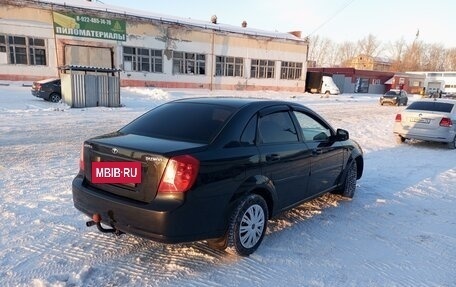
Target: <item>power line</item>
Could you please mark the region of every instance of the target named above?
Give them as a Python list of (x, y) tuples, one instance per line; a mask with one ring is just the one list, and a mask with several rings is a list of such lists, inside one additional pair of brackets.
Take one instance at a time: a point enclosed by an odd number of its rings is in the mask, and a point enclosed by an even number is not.
[(332, 20), (341, 12), (356, 0), (349, 0), (340, 8), (332, 15), (325, 21), (321, 24), (314, 30), (309, 34), (306, 36), (309, 37), (312, 35), (328, 23)]

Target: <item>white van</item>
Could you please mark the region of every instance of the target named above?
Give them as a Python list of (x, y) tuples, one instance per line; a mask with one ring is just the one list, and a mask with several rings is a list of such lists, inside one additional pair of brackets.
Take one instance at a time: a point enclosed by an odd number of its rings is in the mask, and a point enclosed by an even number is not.
[(332, 95), (336, 95), (340, 94), (340, 91), (336, 84), (334, 82), (332, 77), (328, 76), (323, 76), (322, 79), (321, 93), (328, 93)]

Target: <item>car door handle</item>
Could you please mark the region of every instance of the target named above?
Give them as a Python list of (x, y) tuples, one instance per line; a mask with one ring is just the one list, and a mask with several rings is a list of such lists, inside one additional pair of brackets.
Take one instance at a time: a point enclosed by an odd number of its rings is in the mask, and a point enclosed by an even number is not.
[(313, 149), (312, 151), (312, 155), (321, 155), (323, 152), (323, 150), (318, 148), (317, 149)]
[(276, 161), (280, 160), (280, 156), (277, 154), (269, 154), (267, 155), (266, 156), (266, 161)]

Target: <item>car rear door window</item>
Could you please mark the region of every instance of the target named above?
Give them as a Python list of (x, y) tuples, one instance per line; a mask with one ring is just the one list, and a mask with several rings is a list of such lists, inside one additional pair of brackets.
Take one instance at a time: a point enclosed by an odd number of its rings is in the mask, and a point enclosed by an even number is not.
[(241, 136), (240, 142), (242, 146), (250, 146), (255, 145), (256, 134), (257, 116), (255, 115), (256, 116), (252, 117), (246, 126)]
[(298, 135), (292, 120), (287, 110), (282, 112), (277, 112), (269, 114), (262, 116), (259, 120), (259, 133), (261, 136), (262, 143), (268, 144), (273, 143), (298, 142)]

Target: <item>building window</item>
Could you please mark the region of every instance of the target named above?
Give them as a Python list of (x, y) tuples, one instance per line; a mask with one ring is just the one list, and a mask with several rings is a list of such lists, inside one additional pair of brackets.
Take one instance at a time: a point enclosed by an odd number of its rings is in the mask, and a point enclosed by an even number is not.
[(303, 67), (302, 63), (294, 62), (288, 62), (285, 61), (281, 62), (281, 79), (300, 79), (302, 74), (302, 67)]
[(162, 50), (158, 50), (143, 48), (131, 47), (123, 46), (123, 67), (125, 71), (151, 72), (161, 73), (163, 69), (163, 55)]
[(204, 54), (191, 53), (183, 52), (177, 52), (173, 51), (173, 74), (186, 74), (205, 75), (206, 68), (205, 67), (206, 62)]
[(30, 65), (46, 65), (46, 54), (45, 43), (44, 39), (34, 38), (28, 38), (29, 42)]
[(266, 60), (252, 59), (251, 62), (251, 70), (250, 77), (253, 78), (275, 78), (275, 61), (270, 60)]
[(6, 36), (4, 35), (0, 35), (0, 52), (4, 52), (2, 53), (6, 52)]
[(244, 66), (244, 62), (243, 58), (236, 57), (232, 57), (216, 56), (216, 71), (215, 75), (218, 76), (226, 76), (243, 77)]
[(8, 39), (10, 58), (10, 63), (13, 64), (27, 64), (27, 52), (26, 41), (26, 37), (13, 36), (9, 36)]
[(26, 37), (24, 36), (0, 35), (0, 52), (8, 52), (9, 56), (9, 64), (37, 65), (47, 65), (46, 56), (46, 44), (44, 39), (40, 38)]

